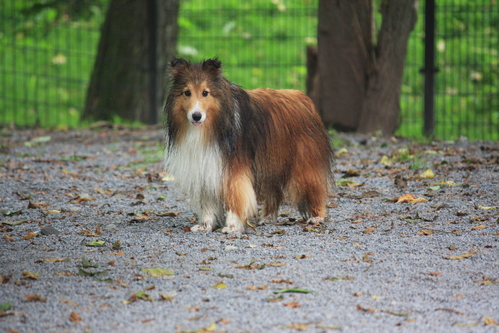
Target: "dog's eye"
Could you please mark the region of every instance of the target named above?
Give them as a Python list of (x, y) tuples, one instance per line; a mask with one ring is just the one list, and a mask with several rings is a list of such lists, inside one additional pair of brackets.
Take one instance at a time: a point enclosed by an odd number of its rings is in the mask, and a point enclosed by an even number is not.
[(208, 96), (209, 92), (207, 91), (203, 91), (202, 96), (204, 97)]
[(184, 90), (184, 95), (189, 97), (190, 95), (191, 97), (191, 94), (190, 90), (186, 90), (185, 92)]

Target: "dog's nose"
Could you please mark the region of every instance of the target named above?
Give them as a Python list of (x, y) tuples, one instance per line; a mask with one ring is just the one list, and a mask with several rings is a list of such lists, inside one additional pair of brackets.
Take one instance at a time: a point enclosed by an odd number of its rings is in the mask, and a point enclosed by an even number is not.
[(201, 120), (202, 116), (203, 115), (199, 112), (194, 112), (192, 115), (192, 119), (197, 122)]

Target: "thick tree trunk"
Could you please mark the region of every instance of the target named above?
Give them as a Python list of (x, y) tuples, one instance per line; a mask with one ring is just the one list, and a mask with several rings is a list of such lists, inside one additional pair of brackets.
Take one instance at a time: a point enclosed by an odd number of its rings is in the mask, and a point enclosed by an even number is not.
[(374, 72), (370, 75), (364, 105), (357, 133), (371, 133), (375, 131), (380, 131), (385, 135), (392, 135), (399, 125), (400, 97), (408, 38), (417, 21), (417, 0), (394, 0), (384, 1), (381, 10), (383, 20), (379, 31)]
[(325, 123), (341, 130), (353, 130), (357, 128), (361, 113), (365, 94), (367, 74), (370, 63), (369, 53), (372, 48), (372, 10), (371, 1), (361, 0), (320, 0), (319, 5), (318, 44), (318, 55), (320, 95), (318, 109)]
[[(159, 0), (150, 2), (141, 0), (111, 0), (102, 29), (96, 60), (88, 89), (85, 108), (82, 115), (82, 119), (100, 120), (111, 120), (116, 114), (124, 119), (152, 124), (159, 122), (159, 117), (166, 86), (165, 70), (167, 61), (175, 55), (177, 32), (177, 20), (179, 0)], [(155, 20), (157, 24), (151, 26)]]
[(383, 21), (378, 38), (378, 45), (374, 45), (374, 23), (373, 19), (374, 9), (372, 0), (319, 0), (318, 49), (319, 97), (315, 99), (317, 108), (324, 122), (340, 130), (355, 131), (365, 133), (379, 131), (386, 135), (392, 135), (396, 129), (399, 107), (400, 88), (401, 84), (408, 37), (416, 22), (416, 0), (384, 0), (381, 9)]

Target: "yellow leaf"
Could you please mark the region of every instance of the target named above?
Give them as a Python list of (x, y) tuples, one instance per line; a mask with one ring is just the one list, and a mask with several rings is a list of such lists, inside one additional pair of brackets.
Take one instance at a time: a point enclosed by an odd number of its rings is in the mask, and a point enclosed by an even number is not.
[(490, 317), (486, 317), (485, 316), (484, 321), (485, 326), (492, 325), (496, 326), (499, 325), (499, 323), (498, 323), (491, 318)]
[(57, 262), (70, 261), (70, 259), (68, 258), (44, 258), (41, 260), (48, 262)]
[(479, 209), (490, 210), (494, 209), (498, 209), (498, 207), (496, 206), (482, 206), (480, 205), (476, 207)]
[(458, 260), (470, 257), (477, 254), (476, 252), (471, 252), (469, 253), (468, 253), (460, 255), (455, 256), (451, 256), (447, 259), (454, 260)]
[(268, 264), (267, 265), (267, 266), (274, 267), (279, 267), (286, 266), (286, 264), (281, 262), (272, 262)]
[(70, 301), (65, 299), (61, 299), (60, 302), (63, 303), (74, 306), (79, 306), (79, 304), (75, 302)]
[(414, 195), (410, 194), (406, 194), (401, 196), (397, 199), (396, 203), (403, 203), (401, 202), (410, 203), (414, 203), (429, 202), (425, 199), (420, 197), (421, 198), (416, 198)]
[(124, 255), (124, 252), (122, 251), (118, 251), (120, 252), (109, 253), (109, 255), (113, 255), (118, 256)]
[(223, 281), (219, 283), (211, 287), (211, 288), (218, 289), (223, 289), (227, 288), (227, 286)]
[(59, 213), (62, 211), (58, 210), (49, 210), (46, 212), (51, 213)]
[(37, 280), (39, 275), (39, 272), (35, 273), (33, 273), (30, 271), (23, 271), (23, 273), (21, 279), (32, 279)]
[(471, 227), (470, 230), (482, 230), (486, 228), (486, 226), (484, 225), (479, 225), (477, 226)]
[(386, 166), (390, 166), (394, 163), (393, 162), (390, 158), (385, 155), (381, 158), (380, 163)]
[(141, 270), (149, 274), (150, 274), (151, 277), (158, 277), (165, 276), (174, 275), (174, 272), (170, 270), (159, 268), (151, 268), (147, 269), (143, 269)]
[(421, 178), (428, 179), (433, 179), (435, 176), (432, 170), (431, 169), (427, 169), (426, 171), (422, 173), (419, 177)]

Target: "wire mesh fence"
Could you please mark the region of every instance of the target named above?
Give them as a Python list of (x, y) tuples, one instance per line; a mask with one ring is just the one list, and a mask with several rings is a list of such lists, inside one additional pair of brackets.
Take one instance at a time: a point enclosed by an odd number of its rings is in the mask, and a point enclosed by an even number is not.
[[(80, 117), (100, 35), (99, 28), (104, 19), (107, 0), (96, 1), (97, 5), (91, 7), (88, 15), (68, 15), (68, 10), (60, 12), (47, 8), (34, 14), (25, 12), (25, 2), (4, 0), (0, 5), (0, 125), (33, 126), (60, 128), (81, 126)], [(216, 56), (222, 60), (226, 77), (248, 89), (258, 87), (287, 88), (305, 90), (306, 74), (306, 45), (316, 44), (317, 14), (318, 0), (255, 0), (242, 2), (226, 0), (207, 1), (203, 0), (182, 0), (180, 6), (178, 55), (195, 61)], [(437, 5), (436, 55), (435, 126), (435, 136), (442, 139), (456, 139), (463, 135), (473, 139), (499, 140), (499, 4), (493, 0), (479, 0), (471, 2), (441, 0)], [(420, 17), (409, 41), (401, 100), (400, 128), (397, 133), (404, 136), (421, 136), (423, 129), (423, 77), (420, 72), (423, 65), (424, 43), (424, 16), (420, 7)]]

